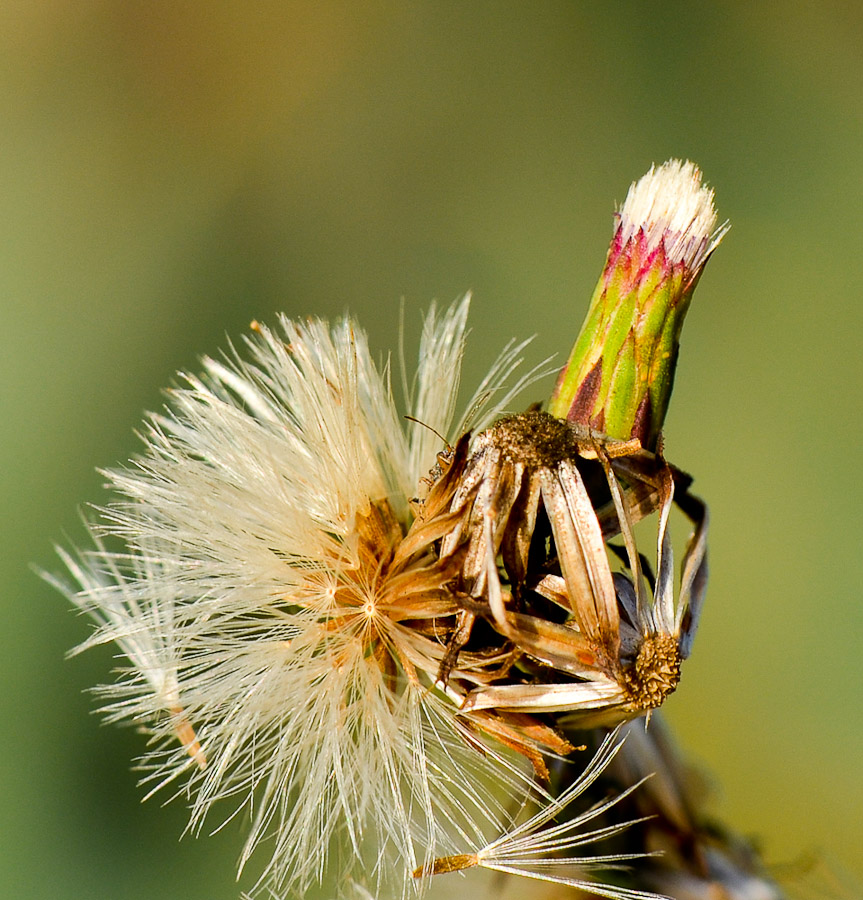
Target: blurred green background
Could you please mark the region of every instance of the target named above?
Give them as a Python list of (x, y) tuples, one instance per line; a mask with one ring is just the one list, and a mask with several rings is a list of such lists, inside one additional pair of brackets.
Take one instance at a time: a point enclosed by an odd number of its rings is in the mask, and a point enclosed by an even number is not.
[(793, 863), (819, 852), (860, 879), (863, 824), (861, 541), (861, 365), (863, 189), (863, 6), (851, 3), (437, 2), (279, 3), (51, 0), (0, 4), (0, 262), (2, 431), (3, 709), (0, 718), (0, 882), (10, 898), (235, 899), (236, 828), (209, 839), (177, 841), (186, 819), (182, 805), (143, 804), (128, 763), (142, 746), (138, 734), (100, 726), (84, 689), (107, 676), (109, 652), (64, 661), (63, 654), (89, 631), (29, 566), (57, 567), (51, 543), (83, 537), (76, 509), (104, 496), (95, 466), (113, 465), (138, 449), (133, 430), (175, 373), (242, 334), (254, 317), (357, 314), (380, 351), (395, 346), (402, 297), (411, 334), (430, 300), (475, 291), (466, 385), (473, 384), (509, 336), (537, 335), (531, 359), (567, 354), (604, 259), (614, 206), (650, 164), (676, 155), (699, 162), (733, 228), (706, 270), (688, 320), (666, 441), (670, 458), (693, 472), (712, 509), (712, 582), (696, 651), (667, 710), (687, 751), (713, 773), (716, 810), (744, 833), (757, 835), (770, 863)]

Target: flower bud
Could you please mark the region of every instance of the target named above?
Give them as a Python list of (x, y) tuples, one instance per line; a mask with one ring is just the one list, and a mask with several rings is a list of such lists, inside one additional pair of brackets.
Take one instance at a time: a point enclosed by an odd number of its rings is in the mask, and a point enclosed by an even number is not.
[(638, 439), (645, 448), (654, 450), (669, 402), (683, 321), (693, 292), (705, 263), (728, 229), (727, 223), (717, 228), (712, 189), (702, 186), (700, 169), (693, 163), (671, 160), (651, 170), (631, 187), (617, 217), (617, 225), (605, 266), (580, 333), (552, 395), (548, 411), (554, 416), (587, 425), (620, 440)]

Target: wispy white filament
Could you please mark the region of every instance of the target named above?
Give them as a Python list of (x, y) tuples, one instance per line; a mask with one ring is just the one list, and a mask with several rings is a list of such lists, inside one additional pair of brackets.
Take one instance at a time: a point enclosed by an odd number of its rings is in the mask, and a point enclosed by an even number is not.
[(590, 788), (609, 766), (623, 745), (619, 727), (606, 737), (582, 773), (554, 800), (543, 805), (537, 813), (471, 854), (463, 856), (461, 865), (466, 868), (476, 866), (501, 872), (565, 885), (612, 900), (658, 900), (662, 895), (589, 880), (586, 874), (599, 868), (624, 868), (626, 864), (649, 854), (581, 854), (581, 849), (615, 836), (644, 819), (637, 819), (591, 829), (590, 824), (603, 815), (643, 784), (645, 778), (633, 784), (626, 790), (576, 815), (568, 808)]

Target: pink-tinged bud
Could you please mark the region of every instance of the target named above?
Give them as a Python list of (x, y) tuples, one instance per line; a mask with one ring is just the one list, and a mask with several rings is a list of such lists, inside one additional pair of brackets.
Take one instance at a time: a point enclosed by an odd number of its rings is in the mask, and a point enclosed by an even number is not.
[(619, 439), (637, 438), (645, 448), (653, 449), (661, 430), (670, 397), (682, 325), (693, 292), (705, 263), (728, 229), (727, 222), (717, 228), (712, 189), (702, 186), (700, 169), (693, 163), (671, 160), (649, 172), (631, 187), (617, 217), (617, 225), (605, 266), (580, 333), (551, 397), (549, 413), (586, 425)]

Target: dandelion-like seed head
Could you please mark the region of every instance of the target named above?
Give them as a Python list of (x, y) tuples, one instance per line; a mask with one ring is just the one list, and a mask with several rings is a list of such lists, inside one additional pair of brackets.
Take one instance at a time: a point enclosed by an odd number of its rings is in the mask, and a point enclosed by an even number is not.
[[(402, 420), (392, 398), (389, 369), (375, 366), (362, 331), (350, 319), (331, 327), (320, 319), (298, 324), (283, 318), (277, 331), (256, 324), (245, 354), (204, 360), (204, 371), (170, 392), (168, 409), (148, 420), (144, 451), (130, 466), (107, 473), (116, 496), (93, 525), (96, 546), (77, 557), (63, 553), (76, 585), (65, 588), (74, 602), (97, 620), (99, 628), (85, 645), (115, 642), (130, 661), (116, 683), (100, 688), (108, 718), (147, 726), (153, 742), (143, 765), (151, 790), (169, 788), (192, 796), (192, 829), (200, 829), (218, 803), (225, 816), (246, 815), (250, 831), (240, 865), (265, 841), (272, 853), (260, 887), (297, 896), (316, 883), (361, 874), (366, 883), (399, 895), (413, 885), (408, 875), (419, 863), (505, 824), (504, 799), (517, 783), (529, 791), (529, 783), (489, 734), (510, 728), (499, 716), (469, 721), (435, 685), (446, 633), (459, 611), (451, 587), (460, 557), (441, 558), (434, 550), (439, 535), (412, 526), (411, 500), (440, 448), (437, 433), (464, 432), (454, 413), (468, 308), (467, 298), (440, 315), (434, 309), (426, 319), (416, 378), (406, 386), (408, 412), (423, 425)], [(492, 420), (534, 373), (528, 373), (505, 390), (524, 345), (507, 347), (471, 403), (480, 423)], [(115, 552), (100, 536), (123, 539), (128, 549)]]

